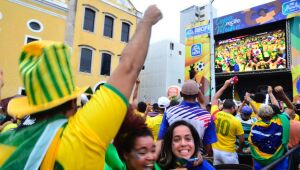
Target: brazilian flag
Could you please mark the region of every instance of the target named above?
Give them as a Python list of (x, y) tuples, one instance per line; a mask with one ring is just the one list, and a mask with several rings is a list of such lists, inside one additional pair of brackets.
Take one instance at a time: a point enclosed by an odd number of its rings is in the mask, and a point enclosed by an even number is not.
[(35, 169), (39, 167), (48, 148), (59, 127), (65, 124), (66, 120), (65, 116), (61, 114), (56, 114), (56, 115), (46, 120), (44, 120), (29, 126), (25, 126), (17, 129), (0, 134), (0, 170), (16, 170), (31, 169)]

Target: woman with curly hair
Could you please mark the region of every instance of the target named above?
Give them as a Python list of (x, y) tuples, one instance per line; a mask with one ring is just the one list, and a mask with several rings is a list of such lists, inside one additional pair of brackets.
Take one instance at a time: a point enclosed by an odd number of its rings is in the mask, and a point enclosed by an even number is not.
[(155, 163), (156, 159), (155, 150), (155, 145), (152, 133), (145, 123), (145, 118), (142, 117), (133, 113), (132, 107), (130, 107), (125, 118), (123, 123), (113, 143), (108, 148), (106, 154), (106, 165), (105, 170), (113, 169), (116, 170), (126, 170), (124, 169), (133, 170), (160, 170), (159, 166)]

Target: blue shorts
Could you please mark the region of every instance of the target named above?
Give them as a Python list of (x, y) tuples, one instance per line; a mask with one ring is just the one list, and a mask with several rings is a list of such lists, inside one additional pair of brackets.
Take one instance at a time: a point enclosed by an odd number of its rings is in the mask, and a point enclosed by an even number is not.
[[(283, 159), (282, 161), (275, 165), (276, 166), (272, 169), (277, 170), (287, 170), (288, 168), (288, 158)], [(261, 164), (254, 160), (254, 170), (260, 170), (265, 167), (265, 165), (261, 165)]]

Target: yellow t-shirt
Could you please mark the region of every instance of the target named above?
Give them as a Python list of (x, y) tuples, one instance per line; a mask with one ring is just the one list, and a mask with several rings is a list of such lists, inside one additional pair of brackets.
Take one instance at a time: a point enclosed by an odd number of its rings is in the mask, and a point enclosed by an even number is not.
[[(253, 104), (257, 111), (259, 111), (260, 108), (263, 103), (258, 103), (253, 100), (252, 99), (252, 104)], [(256, 113), (255, 115), (254, 110), (251, 115), (251, 118), (256, 117)], [(250, 107), (251, 107), (251, 106), (250, 105)]]
[(215, 149), (217, 149), (222, 151), (231, 152), (235, 152), (235, 146), (236, 136), (244, 134), (244, 133), (241, 122), (236, 118), (232, 115), (223, 111), (217, 111), (218, 107), (217, 105), (213, 105), (212, 108), (212, 112), (210, 113), (215, 113), (214, 118), (214, 122), (216, 126), (216, 129), (218, 141), (211, 146)]
[(154, 141), (156, 142), (158, 135), (158, 134), (162, 120), (163, 119), (163, 115), (161, 114), (156, 115), (158, 116), (153, 117), (147, 116), (146, 121), (147, 126), (150, 128), (154, 137)]
[(127, 110), (128, 100), (115, 88), (110, 85), (105, 84), (93, 95), (90, 101), (73, 116), (69, 118), (68, 123), (64, 129), (59, 131), (52, 142), (50, 148), (47, 152), (40, 169), (54, 169), (53, 162), (55, 162), (55, 169), (60, 168), (67, 170), (86, 169), (103, 169), (104, 166), (105, 152), (108, 145), (116, 135), (122, 123)]
[(144, 115), (144, 113), (140, 112), (136, 109), (134, 111), (135, 115), (136, 114), (143, 117)]
[(299, 121), (300, 121), (300, 118), (298, 114), (295, 114), (294, 120)]

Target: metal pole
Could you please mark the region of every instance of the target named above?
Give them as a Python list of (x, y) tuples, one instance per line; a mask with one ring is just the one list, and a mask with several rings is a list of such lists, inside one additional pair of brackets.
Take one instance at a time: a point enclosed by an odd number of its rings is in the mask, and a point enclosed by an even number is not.
[(209, 0), (209, 12), (210, 18), (209, 22), (210, 26), (210, 51), (211, 67), (211, 90), (211, 101), (212, 101), (214, 96), (216, 92), (215, 75), (215, 64), (214, 43), (215, 43), (214, 39), (214, 35), (213, 18), (213, 13), (212, 4), (214, 0)]

